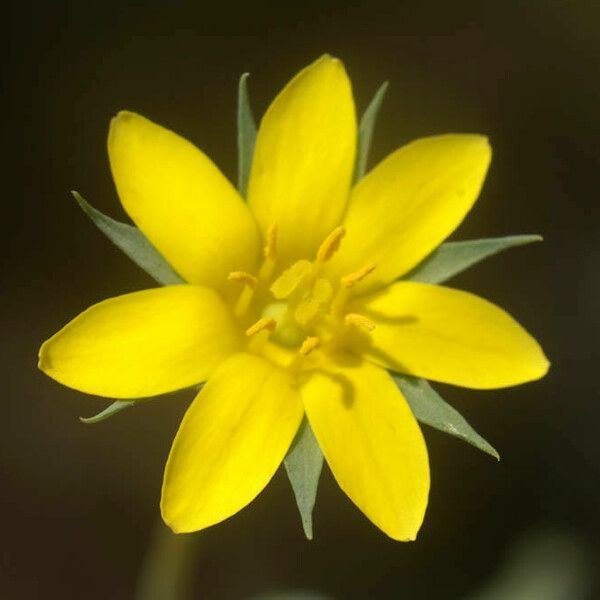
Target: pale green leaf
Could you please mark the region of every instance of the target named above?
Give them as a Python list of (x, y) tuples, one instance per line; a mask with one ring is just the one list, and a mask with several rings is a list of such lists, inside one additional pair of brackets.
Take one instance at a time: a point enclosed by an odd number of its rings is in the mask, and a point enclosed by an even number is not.
[(134, 262), (158, 282), (163, 285), (181, 284), (185, 281), (179, 276), (159, 253), (141, 231), (135, 227), (112, 219), (91, 206), (78, 192), (74, 191), (72, 193), (79, 205), (101, 231)]
[(315, 503), (318, 485), (323, 463), (323, 455), (319, 445), (306, 418), (305, 418), (291, 447), (284, 461), (285, 467), (292, 486), (300, 514), (305, 535), (309, 539), (313, 539), (313, 531), (312, 514)]
[(244, 73), (239, 80), (238, 93), (237, 126), (238, 156), (238, 190), (244, 199), (246, 197), (249, 178), (252, 162), (257, 131), (250, 104), (247, 86), (247, 80), (250, 73)]
[(137, 401), (129, 401), (117, 400), (99, 413), (91, 417), (83, 418), (85, 417), (79, 417), (80, 421), (86, 424), (94, 424), (103, 421), (120, 412), (134, 405)]
[(519, 246), (542, 240), (540, 235), (515, 235), (504, 237), (452, 242), (442, 244), (420, 263), (416, 268), (403, 278), (408, 280), (436, 284), (441, 283), (488, 257), (513, 247)]
[(355, 181), (360, 180), (366, 172), (371, 143), (378, 114), (388, 87), (388, 82), (384, 82), (377, 91), (362, 116), (359, 127), (357, 155), (357, 161), (355, 171)]
[(467, 421), (455, 409), (445, 402), (426, 380), (402, 375), (394, 374), (395, 381), (410, 406), (413, 413), (419, 421), (437, 429), (459, 438), (494, 457), (499, 460), (499, 455), (495, 449), (469, 425)]

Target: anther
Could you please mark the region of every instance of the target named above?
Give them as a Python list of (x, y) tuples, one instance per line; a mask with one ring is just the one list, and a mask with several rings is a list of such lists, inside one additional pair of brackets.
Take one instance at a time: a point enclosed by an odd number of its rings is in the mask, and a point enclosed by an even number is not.
[(340, 279), (340, 284), (346, 288), (350, 288), (362, 280), (373, 271), (376, 267), (375, 263), (371, 262), (364, 266), (360, 269), (355, 272), (348, 275), (344, 276)]
[(288, 298), (296, 289), (312, 272), (312, 264), (306, 260), (299, 260), (281, 274), (275, 282), (270, 286), (270, 290), (276, 299), (281, 299)]
[(257, 284), (257, 278), (249, 273), (242, 271), (234, 271), (229, 273), (228, 280), (233, 282), (242, 283), (252, 289), (255, 289)]
[(310, 336), (305, 338), (299, 350), (299, 353), (304, 356), (309, 354), (318, 347), (320, 346), (320, 339), (317, 337)]
[(338, 249), (342, 240), (346, 233), (346, 229), (342, 226), (338, 226), (330, 233), (322, 243), (317, 251), (316, 260), (321, 263), (324, 263), (331, 259)]
[(363, 329), (368, 332), (372, 332), (376, 327), (375, 323), (368, 318), (362, 315), (355, 313), (350, 313), (345, 316), (344, 321), (346, 325), (350, 325), (362, 328)]
[(276, 322), (274, 318), (270, 317), (263, 317), (256, 322), (246, 330), (246, 336), (252, 336), (262, 331), (266, 330), (270, 332), (274, 331), (276, 326)]
[(264, 255), (267, 260), (275, 261), (277, 248), (277, 226), (274, 222), (269, 228), (267, 232), (266, 241), (266, 245), (264, 248)]

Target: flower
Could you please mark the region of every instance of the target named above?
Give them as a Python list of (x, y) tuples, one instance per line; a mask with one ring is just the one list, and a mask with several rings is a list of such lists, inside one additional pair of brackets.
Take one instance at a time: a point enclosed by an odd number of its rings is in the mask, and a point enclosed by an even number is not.
[(112, 120), (108, 141), (110, 166), (122, 205), (135, 223), (187, 283), (122, 295), (93, 305), (44, 343), (40, 351), (40, 369), (60, 383), (90, 394), (125, 399), (148, 397), (207, 382), (188, 409), (174, 441), (165, 471), (161, 503), (163, 519), (176, 532), (196, 531), (226, 519), (251, 502), (267, 484), (286, 455), (305, 414), (340, 487), (373, 523), (395, 540), (414, 540), (424, 518), (430, 483), (427, 451), (419, 426), (387, 370), (477, 389), (509, 386), (540, 378), (549, 365), (537, 342), (503, 310), (472, 294), (444, 287), (399, 279), (433, 251), (461, 222), (480, 192), (492, 154), (486, 138), (479, 135), (443, 135), (421, 139), (398, 149), (351, 188), (357, 141), (356, 116), (350, 84), (341, 61), (325, 55), (296, 75), (272, 103), (261, 122), (256, 143), (246, 203), (206, 155), (184, 139), (137, 114), (122, 111)]

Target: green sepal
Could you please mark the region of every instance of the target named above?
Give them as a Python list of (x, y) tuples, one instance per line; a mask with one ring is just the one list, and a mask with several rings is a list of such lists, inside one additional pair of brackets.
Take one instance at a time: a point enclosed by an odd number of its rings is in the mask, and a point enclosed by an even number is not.
[(363, 114), (359, 125), (357, 155), (354, 180), (358, 182), (365, 174), (374, 130), (378, 114), (388, 87), (387, 81), (380, 86)]
[(178, 390), (154, 396), (139, 398), (135, 400), (117, 400), (96, 415), (87, 418), (79, 417), (80, 421), (86, 424), (94, 424), (105, 420), (127, 408), (144, 403), (148, 401), (163, 398), (184, 391), (193, 391), (197, 394), (202, 390), (204, 383), (186, 388), (184, 390)]
[(247, 195), (247, 189), (253, 157), (257, 131), (250, 104), (247, 86), (247, 80), (250, 73), (245, 73), (240, 77), (238, 89), (237, 128), (238, 158), (238, 190), (244, 199)]
[(163, 285), (181, 284), (185, 282), (173, 269), (138, 228), (115, 220), (105, 215), (93, 207), (76, 191), (71, 191), (74, 197), (84, 212), (103, 233), (134, 262), (159, 283)]
[(307, 419), (305, 417), (284, 461), (285, 466), (295, 497), (300, 514), (305, 535), (309, 540), (313, 540), (313, 529), (312, 514), (315, 503), (319, 480), (323, 464), (323, 454)]
[(393, 374), (394, 380), (408, 403), (417, 420), (441, 431), (457, 437), (499, 460), (499, 454), (485, 439), (476, 432), (461, 414), (443, 400), (440, 395), (436, 392), (426, 380), (405, 375)]
[(118, 400), (115, 401), (99, 413), (91, 417), (79, 417), (79, 419), (82, 423), (89, 424), (94, 424), (103, 421), (120, 412), (134, 405), (137, 401), (125, 400)]
[(513, 247), (519, 246), (542, 240), (541, 236), (534, 234), (530, 235), (519, 235), (444, 243), (435, 250), (407, 275), (403, 279), (425, 283), (438, 284), (465, 270), (488, 257)]

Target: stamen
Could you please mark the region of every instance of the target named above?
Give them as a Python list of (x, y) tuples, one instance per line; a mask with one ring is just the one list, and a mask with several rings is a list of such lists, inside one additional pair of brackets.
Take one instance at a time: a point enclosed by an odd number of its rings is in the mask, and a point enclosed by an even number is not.
[(229, 273), (228, 280), (246, 285), (252, 289), (255, 289), (257, 284), (257, 278), (249, 273), (242, 271), (234, 271)]
[(277, 245), (277, 226), (274, 222), (269, 228), (267, 232), (266, 241), (266, 245), (264, 248), (264, 255), (267, 260), (275, 261), (276, 257)]
[(318, 337), (308, 336), (303, 342), (299, 350), (301, 355), (306, 356), (318, 347), (320, 346), (320, 340)]
[(267, 330), (270, 332), (274, 331), (276, 326), (276, 322), (274, 318), (270, 317), (263, 317), (256, 322), (246, 330), (246, 336), (250, 337), (262, 331)]
[(322, 243), (317, 251), (316, 260), (321, 263), (324, 263), (331, 259), (338, 249), (342, 240), (346, 233), (346, 229), (342, 226), (339, 226), (330, 233)]
[(344, 321), (346, 325), (350, 325), (362, 328), (363, 329), (368, 332), (372, 332), (376, 327), (375, 323), (368, 318), (362, 315), (355, 313), (350, 313), (345, 316)]
[(235, 315), (239, 318), (245, 314), (249, 307), (253, 299), (254, 293), (254, 288), (248, 285), (244, 285), (236, 303), (234, 310)]
[(271, 286), (270, 290), (276, 299), (284, 299), (291, 295), (298, 286), (303, 282), (306, 277), (312, 273), (312, 263), (306, 260), (299, 260), (279, 276)]
[(376, 267), (375, 263), (371, 262), (361, 268), (357, 271), (348, 275), (342, 277), (340, 280), (341, 285), (346, 288), (350, 288), (362, 280), (373, 271)]

